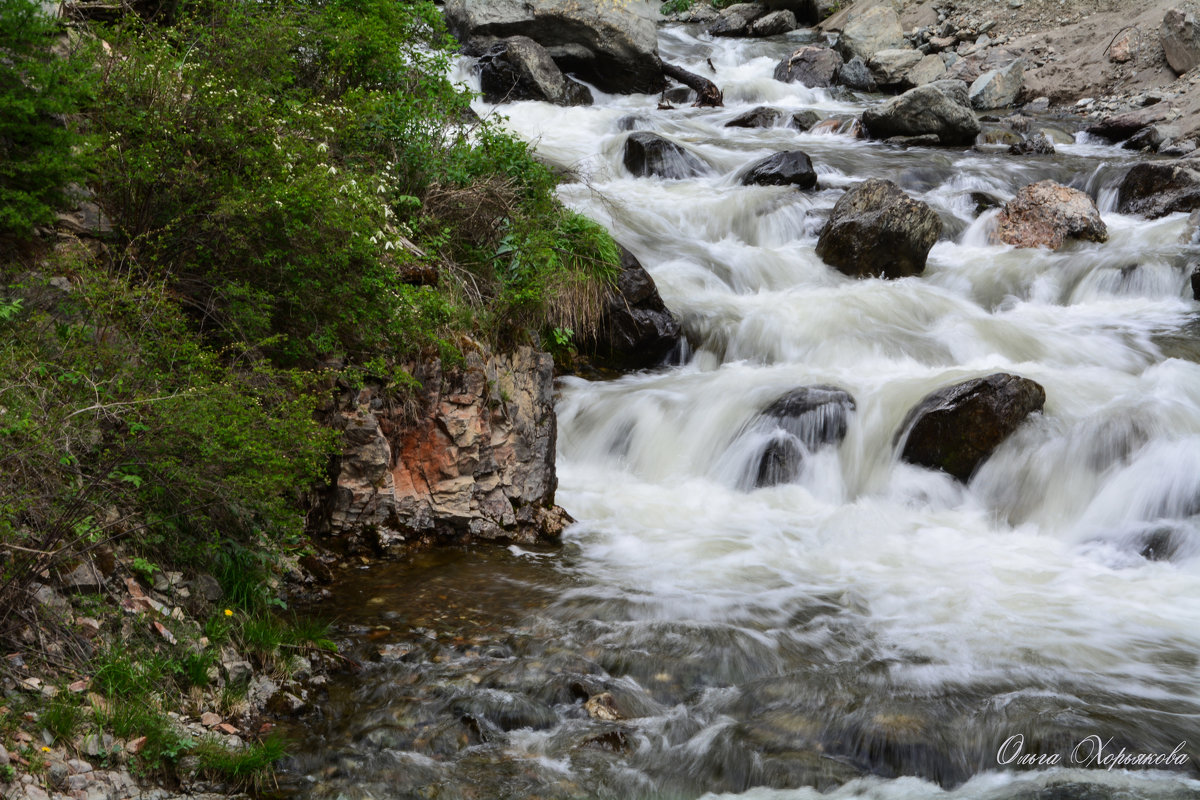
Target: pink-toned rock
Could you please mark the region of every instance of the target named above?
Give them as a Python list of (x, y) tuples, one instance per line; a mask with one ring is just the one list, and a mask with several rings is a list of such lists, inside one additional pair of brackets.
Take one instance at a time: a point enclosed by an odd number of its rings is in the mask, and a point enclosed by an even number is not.
[(212, 711), (201, 713), (200, 722), (205, 728), (212, 728), (218, 725), (222, 722), (222, 717), (218, 714)]
[(1127, 31), (1116, 39), (1112, 44), (1109, 50), (1109, 61), (1116, 63), (1128, 63), (1132, 58), (1132, 40), (1133, 34), (1131, 31)]
[(216, 726), (215, 725), (215, 730), (230, 735), (236, 735), (238, 732), (237, 728), (228, 723), (222, 723)]
[(1042, 247), (1057, 250), (1069, 239), (1081, 239), (1098, 242), (1108, 241), (1107, 229), (1094, 202), (1087, 194), (1051, 181), (1042, 181), (1022, 188), (1013, 200), (1006, 204), (999, 215), (997, 226), (991, 235), (991, 241), (1023, 248)]

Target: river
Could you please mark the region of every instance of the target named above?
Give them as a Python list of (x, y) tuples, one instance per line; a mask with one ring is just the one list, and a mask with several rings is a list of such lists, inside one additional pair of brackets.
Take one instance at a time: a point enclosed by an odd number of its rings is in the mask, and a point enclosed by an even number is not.
[[(726, 108), (655, 110), (657, 97), (596, 95), (592, 107), (566, 108), (531, 102), (502, 106), (511, 129), (577, 178), (559, 190), (565, 203), (603, 222), (646, 266), (692, 342), (684, 363), (603, 382), (564, 378), (559, 401), (559, 503), (578, 519), (560, 549), (500, 548), (429, 553), (408, 564), (366, 567), (339, 589), (336, 611), (364, 670), (334, 680), (323, 718), (306, 725), (284, 788), (310, 798), (896, 798), (1194, 798), (1200, 795), (1200, 357), (1181, 213), (1153, 221), (1115, 214), (1115, 188), (1134, 154), (1081, 136), (1051, 157), (1010, 157), (1004, 148), (909, 149), (837, 135), (723, 127), (754, 105), (852, 115), (881, 98), (847, 97), (772, 80), (773, 66), (811, 32), (763, 40), (711, 40), (697, 28), (673, 25), (659, 31), (664, 59), (706, 75), (711, 57)], [(893, 439), (908, 410), (931, 390), (1003, 370), (1044, 385), (1047, 402), (963, 485), (944, 474), (899, 462)], [(813, 250), (826, 215), (845, 188), (870, 176), (891, 179), (938, 211), (945, 229), (922, 276), (895, 281), (849, 279), (821, 262)], [(975, 191), (1007, 201), (1024, 184), (1048, 178), (1085, 190), (1098, 200), (1111, 240), (1052, 252), (988, 245), (994, 211), (976, 215)], [(764, 442), (756, 415), (790, 389), (818, 384), (843, 387), (857, 402), (842, 444), (810, 453), (794, 483), (751, 489)], [(620, 163), (630, 129), (655, 131), (684, 144), (711, 167), (687, 181), (633, 178)], [(737, 173), (754, 161), (786, 148), (808, 152), (821, 178), (818, 191), (740, 186)], [(1176, 757), (1164, 770), (1105, 769), (1121, 748), (1127, 753)]]

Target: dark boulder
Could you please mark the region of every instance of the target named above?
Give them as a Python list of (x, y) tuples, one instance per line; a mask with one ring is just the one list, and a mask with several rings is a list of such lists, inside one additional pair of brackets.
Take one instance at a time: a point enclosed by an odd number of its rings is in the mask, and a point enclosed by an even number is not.
[(753, 487), (763, 487), (792, 482), (799, 476), (805, 456), (821, 447), (840, 443), (845, 437), (849, 417), (856, 407), (854, 398), (844, 390), (834, 386), (818, 385), (795, 389), (782, 396), (761, 412), (754, 428), (763, 432), (770, 431), (771, 437), (758, 459)]
[(843, 64), (843, 59), (837, 52), (829, 48), (813, 46), (806, 46), (798, 49), (777, 64), (773, 76), (775, 80), (791, 83), (799, 82), (807, 87), (828, 87), (833, 85)]
[(928, 253), (942, 231), (942, 221), (926, 203), (911, 198), (890, 180), (870, 179), (846, 192), (837, 202), (819, 237), (816, 252), (827, 263), (846, 274), (856, 277), (900, 278), (920, 274), (924, 269)]
[(1187, 160), (1175, 162), (1158, 161), (1137, 163), (1129, 171), (1118, 188), (1118, 212), (1125, 214), (1138, 214), (1151, 218), (1156, 218), (1174, 212), (1195, 210), (1200, 207), (1200, 161)]
[(864, 60), (859, 56), (855, 56), (843, 64), (837, 74), (837, 82), (841, 85), (851, 89), (867, 92), (876, 92), (878, 88), (871, 71)]
[(1002, 209), (990, 238), (993, 243), (1006, 244), (1023, 248), (1044, 247), (1057, 251), (1070, 238), (1104, 243), (1108, 237), (1107, 229), (1093, 200), (1084, 192), (1047, 180), (1023, 187)]
[(783, 112), (778, 109), (765, 106), (760, 106), (738, 116), (726, 124), (725, 127), (757, 128), (772, 128), (783, 118)]
[(640, 131), (632, 133), (627, 139), (624, 150), (623, 162), (629, 171), (639, 177), (654, 176), (672, 179), (693, 177), (705, 171), (704, 163), (696, 156), (678, 144), (654, 133)]
[(948, 146), (973, 144), (981, 129), (970, 103), (965, 82), (949, 80), (940, 80), (913, 89), (879, 106), (865, 110), (861, 119), (871, 138), (885, 139), (897, 136), (919, 136), (927, 134), (936, 134), (941, 144)]
[(527, 100), (539, 100), (565, 106), (590, 105), (594, 101), (590, 90), (585, 86), (563, 75), (545, 49), (527, 37), (515, 36), (492, 45), (479, 59), (481, 88), (484, 100), (491, 103)]
[(1097, 122), (1087, 128), (1088, 133), (1101, 136), (1112, 141), (1122, 141), (1128, 139), (1143, 128), (1166, 119), (1171, 109), (1170, 104), (1166, 103), (1160, 103), (1148, 107), (1118, 114), (1112, 114), (1104, 116)]
[(756, 37), (765, 37), (781, 35), (797, 28), (799, 24), (793, 12), (787, 9), (770, 12), (752, 23), (750, 27), (750, 35)]
[(817, 175), (808, 154), (798, 150), (777, 153), (752, 165), (742, 179), (743, 185), (793, 185), (806, 190), (817, 186)]
[(708, 31), (711, 36), (740, 37), (752, 35), (752, 24), (768, 14), (766, 7), (758, 3), (739, 3), (727, 7), (721, 11), (719, 17), (709, 26)]
[(799, 131), (808, 131), (821, 121), (821, 117), (815, 112), (811, 110), (803, 110), (794, 113), (789, 120), (788, 126)]
[(897, 436), (897, 442), (903, 442), (902, 459), (908, 462), (944, 471), (965, 483), (979, 466), (1030, 414), (1044, 408), (1045, 392), (1042, 386), (1031, 380), (1003, 372), (948, 386), (929, 394), (909, 412)]
[(682, 335), (678, 322), (662, 301), (653, 279), (630, 251), (621, 246), (621, 269), (615, 290), (605, 301), (605, 308), (595, 335), (584, 340), (583, 348), (598, 365), (618, 369), (650, 368), (659, 364), (681, 343)]
[(1041, 131), (1031, 136), (1024, 138), (1019, 142), (1010, 145), (1008, 152), (1014, 155), (1052, 155), (1056, 153), (1053, 143)]

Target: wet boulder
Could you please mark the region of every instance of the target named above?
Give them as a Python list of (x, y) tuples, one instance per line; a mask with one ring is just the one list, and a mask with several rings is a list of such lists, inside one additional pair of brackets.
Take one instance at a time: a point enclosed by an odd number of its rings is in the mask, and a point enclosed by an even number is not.
[(694, 177), (705, 171), (704, 163), (696, 156), (680, 145), (657, 134), (644, 131), (639, 131), (631, 134), (627, 139), (624, 149), (623, 162), (627, 169), (636, 176), (642, 177), (653, 176), (671, 179)]
[(540, 0), (536, 3), (523, 3), (512, 0), (445, 0), (444, 13), (449, 30), (464, 44), (514, 36), (526, 36), (544, 47), (562, 71), (576, 74), (608, 93), (659, 92), (664, 82), (657, 46), (657, 9), (642, 3), (613, 3), (606, 0)]
[(722, 10), (716, 20), (708, 27), (709, 35), (723, 37), (743, 37), (752, 35), (752, 24), (767, 14), (766, 7), (758, 3), (738, 3)]
[(982, 74), (971, 83), (968, 94), (972, 108), (983, 110), (1003, 108), (1013, 105), (1023, 86), (1024, 78), (1024, 60), (1018, 59), (1002, 68), (990, 70)]
[(924, 269), (928, 253), (942, 231), (942, 223), (936, 212), (925, 203), (911, 198), (893, 182), (879, 179), (870, 179), (846, 192), (837, 202), (819, 237), (816, 252), (826, 263), (853, 277), (878, 277), (895, 279), (920, 274)]
[(1200, 209), (1200, 160), (1185, 160), (1174, 162), (1164, 161), (1142, 162), (1132, 167), (1121, 182), (1118, 191), (1118, 212), (1125, 214), (1138, 214), (1151, 218), (1157, 218), (1170, 213)]
[(1197, 7), (1190, 2), (1180, 7), (1169, 9), (1165, 14), (1160, 27), (1160, 40), (1167, 60), (1171, 68), (1177, 73), (1184, 74), (1200, 63), (1200, 29), (1197, 24)]
[(910, 463), (941, 470), (965, 483), (979, 466), (1033, 412), (1042, 410), (1045, 402), (1045, 392), (1042, 386), (1031, 380), (1004, 372), (951, 385), (929, 394), (909, 412), (901, 427), (896, 441), (903, 442), (902, 459)]
[(1008, 152), (1014, 155), (1052, 155), (1056, 153), (1053, 143), (1041, 131), (1023, 139), (1019, 142), (1010, 145)]
[(539, 100), (565, 106), (590, 105), (593, 101), (590, 90), (585, 86), (563, 75), (545, 49), (528, 37), (515, 36), (492, 45), (479, 59), (481, 89), (485, 101), (492, 103), (527, 100)]
[(842, 388), (825, 385), (799, 387), (783, 395), (762, 411), (755, 426), (761, 430), (771, 430), (771, 437), (759, 458), (755, 474), (754, 487), (758, 488), (792, 482), (799, 476), (805, 455), (814, 452), (821, 447), (840, 443), (846, 435), (849, 417), (856, 407), (854, 398)]
[(798, 28), (798, 22), (792, 11), (788, 10), (772, 11), (750, 25), (750, 35), (756, 37), (776, 36)]
[(940, 80), (910, 90), (877, 107), (867, 109), (862, 116), (863, 123), (872, 138), (885, 139), (897, 136), (919, 136), (929, 134), (936, 135), (940, 143), (947, 146), (972, 144), (981, 129), (970, 104), (966, 84), (960, 81)]
[(990, 237), (993, 243), (1012, 245), (1021, 248), (1044, 247), (1054, 250), (1061, 248), (1069, 238), (1100, 242), (1108, 241), (1107, 229), (1093, 200), (1085, 193), (1048, 180), (1025, 186), (1019, 190), (1013, 200), (1006, 203), (997, 220), (997, 224)]
[(760, 106), (738, 116), (726, 124), (725, 127), (757, 128), (771, 128), (778, 124), (784, 115), (781, 110), (765, 106)]
[(898, 15), (889, 5), (875, 5), (859, 11), (852, 8), (847, 18), (836, 46), (845, 60), (858, 56), (867, 61), (878, 51), (889, 49), (906, 47), (907, 45)]
[(799, 82), (807, 87), (825, 88), (833, 85), (843, 64), (843, 59), (837, 52), (829, 48), (814, 46), (805, 46), (794, 51), (780, 62), (775, 68), (773, 76), (775, 80), (791, 83)]
[(682, 335), (679, 323), (664, 304), (653, 279), (631, 252), (621, 246), (620, 271), (615, 289), (606, 299), (601, 320), (594, 335), (584, 340), (583, 347), (598, 365), (617, 369), (636, 369), (657, 366), (679, 345)]
[(742, 178), (742, 185), (793, 185), (805, 190), (815, 188), (817, 184), (817, 175), (808, 154), (798, 150), (777, 153), (752, 165)]
[(788, 123), (788, 127), (792, 128), (799, 131), (809, 131), (821, 121), (821, 117), (815, 112), (811, 110), (804, 110), (793, 113)]
[(837, 82), (841, 85), (854, 90), (868, 92), (875, 92), (878, 88), (873, 76), (865, 61), (858, 55), (843, 64), (837, 74)]

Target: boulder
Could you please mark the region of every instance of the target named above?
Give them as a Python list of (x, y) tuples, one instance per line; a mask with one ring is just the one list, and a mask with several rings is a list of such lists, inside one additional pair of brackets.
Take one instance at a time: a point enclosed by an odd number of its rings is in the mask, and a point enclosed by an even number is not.
[(1125, 214), (1138, 214), (1151, 218), (1157, 218), (1170, 213), (1200, 209), (1200, 161), (1185, 160), (1176, 162), (1154, 161), (1135, 164), (1124, 177), (1118, 189), (1118, 212)]
[(924, 56), (920, 51), (909, 49), (885, 49), (877, 52), (866, 62), (877, 85), (884, 87), (891, 87), (901, 85), (907, 72), (915, 67), (923, 60)]
[(799, 22), (808, 25), (816, 24), (832, 14), (844, 4), (844, 0), (764, 0), (764, 5), (769, 9), (774, 10), (785, 9), (791, 11)]
[(482, 348), (468, 349), (460, 365), (445, 368), (438, 359), (423, 360), (410, 368), (419, 388), (410, 408), (392, 403), (386, 388), (372, 386), (344, 391), (331, 414), (330, 425), (343, 433), (341, 454), (334, 463), (334, 485), (325, 500), (319, 528), (363, 548), (390, 541), (401, 553), (405, 543), (480, 539), (528, 542), (556, 539), (570, 519), (554, 502), (556, 425), (552, 357), (525, 345), (505, 354), (493, 354)]
[(1043, 132), (1038, 132), (1033, 135), (1022, 139), (1019, 143), (1010, 144), (1009, 153), (1015, 155), (1053, 155), (1056, 151), (1053, 144)]
[(1122, 148), (1137, 151), (1146, 150), (1157, 152), (1165, 141), (1169, 141), (1171, 128), (1158, 125), (1149, 125), (1138, 131), (1123, 143)]
[(878, 88), (867, 64), (860, 56), (855, 56), (843, 64), (836, 74), (838, 83), (848, 88), (860, 91), (875, 92)]
[(771, 128), (778, 124), (783, 117), (783, 111), (766, 106), (759, 106), (738, 116), (726, 124), (725, 127), (757, 128)]
[(1107, 229), (1093, 200), (1084, 192), (1047, 180), (1023, 187), (1002, 209), (991, 237), (992, 242), (1011, 245), (1022, 248), (1045, 247), (1054, 250), (1061, 248), (1067, 239), (1080, 239), (1098, 242), (1108, 241)]
[(481, 88), (484, 100), (490, 103), (526, 100), (540, 100), (564, 106), (590, 105), (593, 101), (590, 90), (585, 86), (563, 75), (545, 49), (528, 37), (515, 36), (492, 45), (479, 59)]
[(928, 134), (935, 134), (942, 145), (968, 145), (973, 143), (980, 130), (980, 126), (971, 107), (965, 83), (960, 81), (941, 80), (912, 89), (882, 105), (864, 110), (862, 121), (871, 137), (884, 139), (896, 136), (918, 136)]
[(911, 410), (902, 424), (896, 441), (903, 442), (901, 457), (907, 462), (944, 471), (965, 483), (979, 466), (1030, 414), (1044, 408), (1045, 392), (1042, 386), (1031, 380), (1006, 373), (996, 373), (949, 386), (929, 394)]
[(842, 57), (835, 51), (826, 47), (806, 46), (798, 49), (778, 64), (773, 72), (775, 80), (792, 83), (798, 82), (807, 87), (828, 87), (833, 85), (843, 64)]
[(445, 0), (444, 13), (449, 30), (461, 41), (527, 36), (545, 48), (561, 70), (578, 75), (608, 93), (658, 92), (664, 84), (657, 47), (657, 7), (643, 2), (614, 3), (604, 0), (540, 0), (536, 4), (515, 0)]
[(936, 55), (927, 55), (903, 76), (902, 85), (915, 87), (925, 85), (943, 78), (947, 72), (944, 60)]
[(837, 47), (844, 59), (848, 60), (857, 55), (867, 61), (880, 50), (906, 47), (906, 42), (898, 15), (889, 5), (874, 5), (859, 11), (852, 7), (837, 43)]
[(1172, 8), (1167, 11), (1160, 26), (1160, 39), (1167, 62), (1176, 73), (1182, 74), (1190, 70), (1200, 63), (1200, 32), (1197, 25), (1197, 7), (1192, 3), (1187, 3), (1182, 7)]
[(1007, 107), (1013, 105), (1023, 86), (1024, 76), (1024, 60), (1017, 59), (1004, 68), (990, 70), (980, 75), (970, 86), (969, 96), (972, 107), (976, 109), (985, 110)]
[(940, 218), (926, 203), (911, 198), (893, 182), (879, 179), (870, 179), (846, 192), (837, 202), (819, 237), (815, 253), (827, 263), (853, 277), (899, 278), (920, 274), (924, 269), (928, 253), (940, 234), (943, 227)]
[(794, 113), (788, 122), (788, 126), (799, 131), (808, 131), (821, 121), (821, 117), (815, 112), (811, 110), (803, 110)]
[(799, 25), (794, 13), (788, 9), (770, 12), (750, 25), (750, 35), (756, 37), (776, 36), (796, 29)]
[(696, 156), (678, 144), (657, 134), (643, 131), (633, 132), (627, 139), (624, 148), (623, 163), (630, 172), (639, 177), (653, 176), (671, 179), (692, 177), (705, 172), (704, 163)]
[(762, 411), (753, 427), (763, 432), (770, 432), (770, 438), (758, 459), (753, 487), (758, 488), (793, 482), (799, 475), (805, 456), (824, 446), (835, 445), (843, 440), (847, 430), (849, 417), (856, 407), (854, 398), (844, 390), (834, 386), (818, 385), (799, 388), (788, 392)]
[(585, 338), (581, 346), (597, 365), (617, 369), (637, 369), (658, 366), (679, 344), (683, 336), (678, 322), (663, 302), (653, 279), (631, 252), (621, 246), (621, 268), (615, 291), (607, 298), (603, 315), (595, 335)]
[(808, 154), (798, 150), (777, 153), (752, 165), (742, 179), (742, 185), (793, 185), (805, 190), (815, 188), (817, 184), (817, 175)]
[(1101, 136), (1112, 141), (1124, 141), (1139, 131), (1165, 119), (1171, 110), (1169, 103), (1159, 103), (1147, 107), (1118, 114), (1106, 115), (1086, 129), (1089, 133)]
[(757, 3), (740, 3), (728, 7), (722, 10), (719, 16), (708, 28), (709, 34), (713, 36), (740, 37), (752, 35), (752, 24), (767, 14), (767, 10), (764, 5)]

